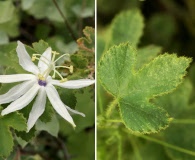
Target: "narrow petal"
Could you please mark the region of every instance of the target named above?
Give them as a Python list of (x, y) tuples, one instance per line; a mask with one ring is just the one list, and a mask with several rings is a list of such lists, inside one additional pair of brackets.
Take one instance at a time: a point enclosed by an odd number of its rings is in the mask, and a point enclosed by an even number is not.
[(18, 99), (10, 104), (7, 108), (4, 109), (1, 113), (2, 116), (10, 113), (21, 109), (28, 105), (33, 99), (36, 95), (40, 87), (38, 84), (34, 84), (32, 88), (22, 96)]
[(42, 55), (39, 61), (38, 66), (41, 73), (43, 73), (48, 67), (51, 62), (51, 55), (52, 57), (51, 50), (52, 52), (51, 47), (47, 48), (46, 50)]
[(35, 75), (31, 74), (14, 74), (12, 75), (0, 75), (0, 83), (10, 83), (23, 81), (35, 79), (37, 77)]
[(45, 87), (41, 87), (39, 90), (38, 96), (37, 97), (34, 103), (31, 111), (29, 117), (27, 124), (28, 127), (27, 132), (29, 132), (29, 131), (35, 124), (38, 119), (43, 113), (45, 109), (46, 100), (46, 96)]
[(54, 86), (50, 85), (47, 85), (46, 90), (47, 95), (52, 105), (58, 114), (61, 116), (70, 123), (71, 123), (73, 127), (77, 127), (76, 126), (73, 121), (72, 117), (71, 117), (62, 101), (60, 99), (58, 94), (57, 93), (56, 88), (55, 90)]
[(85, 79), (82, 79), (78, 80), (71, 80), (61, 83), (60, 81), (56, 80), (51, 80), (50, 82), (51, 84), (65, 88), (72, 89), (77, 89), (81, 88), (86, 87), (95, 83), (95, 80)]
[(68, 110), (73, 113), (76, 114), (78, 114), (84, 117), (85, 117), (85, 114), (80, 112), (76, 110), (74, 110), (69, 107), (65, 105), (65, 106), (67, 109)]
[(19, 41), (18, 40), (18, 45), (16, 49), (19, 60), (20, 65), (27, 71), (37, 75), (39, 72), (39, 70), (37, 66), (32, 62), (31, 58), (27, 52), (25, 48), (24, 44)]
[(22, 84), (17, 85), (12, 88), (6, 93), (2, 95), (0, 95), (0, 104), (10, 103), (11, 102), (17, 99), (29, 90), (36, 82), (35, 80), (30, 80), (32, 81), (27, 81), (22, 83)]

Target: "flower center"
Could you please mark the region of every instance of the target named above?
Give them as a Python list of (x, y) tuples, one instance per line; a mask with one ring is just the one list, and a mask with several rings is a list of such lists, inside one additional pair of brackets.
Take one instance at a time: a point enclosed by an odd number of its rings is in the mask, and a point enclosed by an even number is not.
[(38, 83), (40, 86), (44, 86), (44, 88), (47, 84), (47, 82), (43, 80), (40, 80), (39, 78)]
[[(68, 69), (70, 73), (73, 73), (73, 68), (72, 64), (71, 66), (57, 66), (55, 65), (57, 61), (61, 59), (61, 58), (65, 56), (69, 56), (69, 54), (65, 54), (61, 56), (55, 60), (55, 56), (59, 54), (58, 52), (54, 51), (52, 51), (53, 57), (52, 55), (52, 60), (47, 59), (46, 57), (42, 56), (39, 54), (33, 54), (32, 59), (32, 61), (39, 60), (40, 60), (48, 66), (48, 68), (42, 73), (38, 75), (39, 79), (39, 85), (44, 86), (46, 86), (46, 82), (45, 79), (47, 78), (51, 71), (53, 71), (53, 75), (52, 78), (55, 78), (56, 74), (61, 78), (60, 82), (64, 82), (68, 80), (67, 79), (62, 77), (62, 75), (55, 69), (60, 68), (64, 68)], [(42, 59), (41, 59), (37, 57), (42, 57)], [(44, 81), (44, 85), (43, 83)]]

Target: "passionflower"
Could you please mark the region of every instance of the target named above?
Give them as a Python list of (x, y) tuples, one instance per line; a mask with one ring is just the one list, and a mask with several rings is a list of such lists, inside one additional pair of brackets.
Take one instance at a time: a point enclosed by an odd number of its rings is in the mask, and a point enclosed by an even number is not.
[[(73, 72), (73, 66), (66, 67), (68, 66), (56, 66), (56, 62), (65, 55), (63, 55), (55, 60), (55, 55), (56, 57), (57, 52), (52, 51), (51, 47), (47, 48), (42, 55), (34, 54), (31, 58), (27, 52), (24, 45), (19, 40), (16, 50), (19, 59), (19, 63), (23, 68), (25, 70), (33, 74), (22, 74), (4, 75), (0, 75), (0, 83), (4, 83), (23, 82), (17, 85), (12, 88), (6, 93), (0, 96), (0, 104), (10, 103), (1, 113), (2, 116), (21, 109), (25, 107), (36, 97), (35, 101), (30, 112), (27, 124), (27, 133), (33, 127), (38, 119), (43, 113), (45, 109), (46, 99), (47, 96), (56, 112), (66, 120), (74, 127), (76, 126), (69, 112), (74, 112), (72, 113), (78, 114), (82, 116), (86, 116), (84, 114), (72, 109), (64, 104), (61, 100), (59, 95), (57, 91), (54, 86), (58, 86), (63, 88), (74, 89), (82, 88), (91, 85), (96, 81), (90, 79), (70, 80), (64, 79), (61, 74), (55, 69), (61, 67), (69, 69), (70, 72)], [(53, 79), (57, 73), (61, 78), (61, 80), (57, 80)], [(37, 59), (39, 60), (38, 67), (32, 62)], [(53, 74), (52, 78), (50, 75), (51, 71)]]

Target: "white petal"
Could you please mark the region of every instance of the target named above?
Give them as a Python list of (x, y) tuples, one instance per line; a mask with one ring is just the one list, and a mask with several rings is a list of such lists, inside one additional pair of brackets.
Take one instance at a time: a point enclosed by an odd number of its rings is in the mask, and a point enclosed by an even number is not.
[(38, 65), (38, 67), (41, 73), (43, 73), (48, 67), (51, 62), (51, 55), (52, 57), (51, 51), (51, 47), (50, 47), (48, 48), (47, 48), (45, 52), (44, 52), (40, 58)]
[(76, 89), (85, 87), (91, 85), (95, 83), (95, 80), (85, 79), (82, 79), (78, 80), (71, 80), (61, 83), (60, 81), (56, 80), (51, 80), (50, 82), (51, 84), (65, 88), (72, 89)]
[(44, 88), (46, 88), (46, 92), (49, 99), (52, 105), (58, 114), (61, 116), (70, 123), (71, 123), (73, 127), (77, 127), (76, 126), (73, 121), (72, 117), (71, 117), (62, 101), (60, 99), (58, 94), (57, 93), (56, 88), (55, 90), (54, 86), (50, 85), (48, 85)]
[(7, 108), (4, 109), (1, 113), (2, 116), (10, 113), (21, 109), (28, 105), (33, 99), (36, 95), (40, 87), (38, 84), (34, 84), (32, 88), (22, 96), (18, 99), (10, 104)]
[(12, 88), (6, 93), (2, 95), (0, 95), (0, 104), (3, 104), (8, 103), (17, 99), (29, 90), (36, 82), (35, 80), (30, 80), (32, 81), (27, 81), (22, 83), (22, 84), (17, 85)]
[(28, 127), (27, 132), (29, 132), (29, 131), (34, 125), (38, 119), (43, 113), (45, 109), (46, 100), (46, 96), (45, 87), (41, 87), (39, 90), (38, 96), (37, 97), (34, 103), (31, 111), (29, 117), (27, 124)]
[(37, 75), (39, 72), (39, 70), (37, 66), (32, 62), (31, 58), (27, 52), (25, 48), (24, 44), (19, 41), (18, 40), (18, 45), (16, 49), (19, 60), (20, 65), (27, 71), (33, 73)]
[(75, 114), (78, 114), (84, 117), (85, 117), (85, 114), (80, 112), (76, 110), (74, 110), (69, 107), (65, 105), (66, 108), (71, 112)]
[(23, 81), (35, 79), (37, 77), (35, 75), (31, 74), (14, 74), (12, 75), (0, 75), (0, 83), (10, 83)]

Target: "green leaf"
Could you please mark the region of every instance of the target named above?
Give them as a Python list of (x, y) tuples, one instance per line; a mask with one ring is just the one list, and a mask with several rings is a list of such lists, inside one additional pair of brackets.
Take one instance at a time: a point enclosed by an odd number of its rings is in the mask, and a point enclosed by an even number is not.
[(105, 48), (105, 39), (99, 36), (97, 38), (97, 49), (98, 47), (97, 52), (97, 61), (99, 61), (101, 56), (102, 56), (103, 53)]
[(88, 59), (84, 57), (83, 58), (83, 54), (72, 54), (74, 55), (70, 55), (72, 56), (70, 57), (72, 62), (73, 62), (75, 67), (78, 68), (79, 68), (83, 69), (87, 67), (88, 63)]
[(33, 127), (28, 133), (24, 131), (16, 131), (16, 136), (17, 134), (18, 138), (20, 138), (25, 141), (28, 142), (32, 140), (35, 136), (35, 128)]
[(143, 68), (139, 71), (137, 73), (135, 69), (136, 61), (136, 50), (131, 47), (128, 43), (117, 46), (114, 46), (106, 52), (100, 61), (99, 65), (99, 69), (98, 73), (100, 81), (107, 91), (111, 93), (115, 98), (115, 102), (118, 103), (123, 121), (127, 128), (129, 128), (132, 132), (141, 133), (153, 133), (165, 128), (168, 126), (170, 120), (169, 116), (164, 109), (151, 103), (150, 100), (155, 97), (170, 92), (178, 86), (182, 81), (183, 76), (186, 74), (186, 69), (191, 61), (191, 59), (183, 57), (178, 58), (175, 54), (170, 55), (168, 54), (161, 55), (157, 57)]
[[(94, 100), (90, 97), (92, 97), (92, 93), (91, 93), (89, 88), (85, 88), (87, 89), (81, 89), (85, 91), (82, 93), (77, 93), (75, 94), (77, 103), (76, 104), (75, 108), (72, 109), (74, 109), (85, 114), (85, 117), (79, 116), (81, 115), (72, 114), (73, 119), (76, 125), (75, 131), (73, 128), (68, 122), (61, 118), (59, 119), (60, 125), (60, 130), (61, 134), (65, 135), (65, 136), (73, 134), (76, 130), (77, 133), (82, 131), (88, 128), (93, 128), (95, 124), (95, 118), (94, 120), (95, 114)], [(67, 104), (65, 100), (64, 99), (64, 103)], [(74, 99), (73, 97), (72, 100)]]
[(80, 49), (85, 51), (94, 53), (95, 51), (95, 32), (94, 28), (90, 27), (85, 27), (83, 30), (83, 32), (85, 36), (86, 37), (79, 38), (77, 41), (77, 43)]
[[(93, 6), (83, 7), (83, 5), (77, 4), (79, 5), (74, 5), (72, 8), (73, 12), (79, 17), (85, 18), (90, 17), (92, 17), (94, 14), (94, 9), (91, 7)], [(91, 0), (87, 0), (89, 1), (84, 3), (86, 4), (90, 4), (88, 3), (91, 2)]]
[(11, 66), (9, 65), (13, 63), (12, 62), (11, 57), (9, 53), (16, 48), (16, 43), (10, 43), (8, 44), (0, 45), (0, 58), (1, 56), (0, 61), (0, 65), (3, 65), (9, 67), (7, 66)]
[[(195, 144), (195, 138), (194, 133), (195, 135), (194, 119), (195, 111), (195, 107), (193, 107), (183, 112), (178, 118), (178, 120), (183, 120), (186, 122), (184, 123), (177, 123), (171, 124), (171, 125), (167, 130), (166, 129), (164, 134), (163, 134), (165, 138), (165, 141), (170, 144), (184, 149), (189, 151), (193, 152), (193, 155), (188, 154), (177, 151), (166, 147), (167, 148), (165, 148), (168, 155), (171, 159), (191, 160), (195, 160)], [(194, 123), (190, 123), (190, 120), (194, 121), (192, 122)]]
[(142, 68), (143, 66), (144, 65), (149, 62), (153, 59), (160, 53), (161, 53), (162, 49), (161, 47), (153, 45), (149, 45), (138, 49), (137, 52), (137, 61), (136, 68), (137, 70)]
[(112, 23), (111, 28), (111, 34), (109, 46), (116, 45), (120, 44), (120, 43), (129, 41), (133, 46), (137, 46), (138, 43), (142, 34), (144, 25), (143, 21), (143, 17), (140, 12), (139, 10), (133, 10), (129, 11), (125, 11), (116, 16)]
[(14, 12), (15, 8), (11, 0), (6, 0), (8, 1), (0, 1), (0, 9), (1, 7), (0, 14), (0, 23), (3, 23), (8, 21), (11, 20)]
[(32, 44), (32, 45), (34, 49), (37, 53), (41, 54), (49, 47), (48, 43), (44, 42), (46, 41), (40, 40), (38, 41), (40, 42), (36, 42)]
[(39, 119), (43, 122), (46, 123), (51, 121), (53, 114), (55, 114), (54, 111), (53, 107), (49, 101), (48, 99), (46, 102), (45, 112), (44, 110), (44, 112)]
[(164, 95), (154, 100), (155, 104), (159, 106), (159, 105), (163, 106), (173, 118), (175, 118), (184, 111), (189, 108), (189, 104), (191, 93), (192, 95), (193, 87), (189, 79), (186, 78), (183, 84), (181, 85), (173, 92), (169, 94)]
[(8, 21), (4, 23), (1, 23), (0, 26), (0, 30), (1, 30), (8, 34), (8, 36), (12, 37), (16, 37), (19, 36), (19, 27), (20, 19), (19, 14), (18, 12), (14, 12), (13, 16), (11, 17), (13, 18)]
[(71, 154), (73, 158), (74, 156), (74, 160), (80, 160), (95, 159), (95, 134), (94, 130), (89, 130), (88, 132), (84, 131), (76, 134), (74, 133), (68, 137), (68, 139), (67, 148), (72, 151)]
[(0, 31), (0, 44), (7, 44), (9, 41), (8, 35), (3, 31)]
[(36, 122), (36, 130), (41, 131), (43, 130), (46, 131), (52, 135), (56, 137), (58, 136), (59, 127), (59, 123), (57, 117), (56, 118), (55, 113), (52, 117), (51, 121), (46, 123), (43, 122), (39, 120)]
[(59, 89), (61, 99), (63, 103), (72, 108), (75, 108), (77, 101), (74, 91), (69, 89), (61, 89), (60, 91)]
[(91, 93), (89, 88), (85, 88), (87, 89), (84, 89), (84, 93), (82, 94), (77, 93), (76, 95), (77, 99), (77, 103), (75, 109), (85, 114), (85, 117), (84, 117), (77, 115), (76, 115), (73, 117), (76, 125), (77, 125), (76, 130), (78, 132), (88, 127), (93, 127), (95, 124), (95, 108), (95, 104), (92, 98), (92, 93)]
[[(23, 6), (26, 11), (30, 14), (34, 16), (35, 18), (40, 19), (45, 18), (49, 18), (51, 20), (59, 22), (63, 22), (63, 20), (55, 6), (53, 2), (54, 1), (43, 0), (39, 1), (41, 0), (33, 0), (33, 2), (31, 3), (26, 4), (25, 2), (25, 6), (23, 1)], [(64, 6), (64, 1), (62, 0), (58, 0), (57, 2), (59, 6), (63, 13), (65, 13)]]
[(27, 129), (26, 122), (25, 118), (22, 115), (15, 112), (4, 116), (0, 116), (0, 143), (1, 141), (0, 146), (1, 150), (0, 151), (0, 156), (5, 157), (9, 156), (9, 155), (13, 148), (14, 143), (13, 142), (13, 137), (11, 132), (10, 129), (11, 128), (15, 129), (19, 131), (25, 131)]
[(35, 0), (30, 0), (32, 1), (26, 0), (22, 0), (22, 8), (25, 10), (29, 9), (33, 4)]

